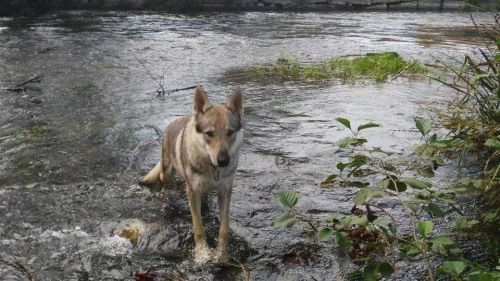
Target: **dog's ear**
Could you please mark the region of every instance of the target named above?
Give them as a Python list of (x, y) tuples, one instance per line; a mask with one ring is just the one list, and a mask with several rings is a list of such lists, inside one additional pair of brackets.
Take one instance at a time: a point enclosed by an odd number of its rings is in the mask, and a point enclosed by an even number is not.
[(197, 86), (194, 97), (193, 104), (193, 114), (197, 115), (200, 114), (204, 114), (208, 109), (212, 107), (212, 105), (209, 100), (206, 94), (201, 86)]
[(243, 112), (243, 105), (242, 107), (243, 101), (243, 95), (239, 86), (237, 86), (234, 91), (234, 92), (228, 99), (226, 103), (226, 107), (232, 111), (237, 113), (238, 117), (241, 119)]

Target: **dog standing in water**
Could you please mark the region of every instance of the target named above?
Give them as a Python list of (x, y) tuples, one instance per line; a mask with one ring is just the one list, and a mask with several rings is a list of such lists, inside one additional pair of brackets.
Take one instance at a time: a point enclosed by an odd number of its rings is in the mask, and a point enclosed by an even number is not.
[[(241, 90), (238, 86), (224, 105), (212, 105), (201, 86), (197, 86), (193, 102), (193, 115), (179, 118), (170, 124), (165, 131), (161, 148), (160, 159), (156, 166), (141, 180), (141, 184), (149, 185), (164, 181), (168, 177), (172, 176), (174, 170), (185, 179), (186, 191), (192, 218), (195, 244), (195, 259), (200, 261), (215, 260), (224, 260), (228, 258), (227, 247), (229, 232), (229, 210), (232, 188), (243, 140), (243, 133), (241, 120), (243, 112), (243, 96)], [(218, 245), (214, 254), (207, 244), (201, 218), (201, 195), (214, 190), (217, 190), (220, 219), (220, 229), (218, 239)]]

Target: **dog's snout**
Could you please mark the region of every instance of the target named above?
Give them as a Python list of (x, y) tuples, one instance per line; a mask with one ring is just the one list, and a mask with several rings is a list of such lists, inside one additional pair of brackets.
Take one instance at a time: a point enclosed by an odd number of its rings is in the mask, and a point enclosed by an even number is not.
[(224, 149), (220, 151), (217, 157), (217, 162), (219, 166), (224, 167), (228, 165), (230, 161), (230, 156), (228, 154), (227, 150)]

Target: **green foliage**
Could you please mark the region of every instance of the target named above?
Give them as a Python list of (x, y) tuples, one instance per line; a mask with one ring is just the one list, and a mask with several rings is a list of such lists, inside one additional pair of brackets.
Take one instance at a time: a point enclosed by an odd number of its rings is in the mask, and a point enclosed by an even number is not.
[[(328, 243), (332, 239), (359, 267), (348, 275), (353, 278), (360, 275), (366, 280), (376, 280), (393, 274), (396, 260), (419, 257), (426, 263), (429, 279), (434, 280), (434, 268), (430, 263), (430, 255), (457, 255), (458, 251), (452, 238), (442, 235), (436, 237), (434, 223), (427, 218), (443, 217), (454, 211), (458, 211), (455, 198), (458, 193), (463, 192), (465, 188), (433, 188), (432, 184), (422, 179), (425, 176), (433, 176), (435, 170), (445, 163), (439, 155), (454, 145), (451, 139), (442, 139), (432, 132), (432, 124), (428, 119), (415, 119), (415, 125), (423, 139), (423, 143), (410, 148), (416, 153), (413, 159), (407, 159), (394, 166), (381, 157), (389, 154), (378, 148), (370, 148), (366, 146), (367, 140), (359, 136), (361, 130), (379, 127), (375, 122), (358, 126), (354, 131), (351, 121), (345, 118), (335, 118), (341, 125), (351, 131), (352, 135), (335, 143), (340, 149), (349, 148), (352, 154), (348, 161), (336, 163), (337, 173), (332, 174), (321, 184), (322, 188), (351, 186), (359, 188), (359, 192), (353, 197), (354, 206), (349, 215), (336, 213), (320, 218), (313, 218), (296, 211), (294, 207), (298, 199), (296, 192), (285, 190), (277, 193), (277, 200), (290, 210), (287, 214), (282, 215), (273, 221), (272, 225), (291, 227), (297, 222), (307, 223), (317, 234), (318, 240)], [(445, 261), (445, 264), (436, 271), (440, 274), (447, 275), (456, 280), (493, 280), (498, 272), (466, 261)], [(406, 224), (411, 226), (410, 233), (399, 233), (394, 219), (390, 213), (377, 204), (377, 198), (392, 197), (398, 199), (406, 215)], [(455, 225), (457, 230), (471, 228), (480, 221), (458, 218)], [(489, 212), (483, 220), (493, 220), (499, 216), (500, 212)], [(374, 177), (379, 181), (362, 180), (367, 176)], [(462, 179), (462, 185), (469, 184), (470, 179)], [(489, 141), (490, 146), (495, 146), (497, 142)], [(382, 211), (375, 215), (374, 210)]]
[[(450, 133), (450, 140), (447, 146), (443, 146), (442, 151), (454, 155), (458, 155), (462, 164), (474, 163), (472, 169), (477, 169), (477, 165), (481, 166), (478, 176), (473, 178), (465, 178), (456, 182), (456, 186), (476, 189), (483, 192), (488, 209), (482, 216), (480, 220), (472, 220), (458, 219), (455, 226), (460, 230), (469, 229), (476, 224), (482, 228), (488, 228), (490, 232), (500, 232), (500, 197), (498, 193), (500, 189), (500, 75), (500, 26), (499, 15), (495, 15), (493, 24), (476, 26), (476, 30), (483, 38), (484, 46), (479, 49), (478, 56), (472, 56), (466, 55), (462, 66), (458, 69), (444, 65), (452, 74), (452, 80), (446, 80), (436, 77), (432, 78), (459, 93), (458, 99), (445, 109), (435, 111), (443, 125)], [(496, 235), (493, 244), (500, 244), (500, 236)]]
[(338, 57), (330, 59), (320, 64), (314, 64), (300, 63), (297, 57), (289, 59), (282, 56), (270, 67), (259, 65), (254, 66), (249, 73), (265, 76), (279, 82), (287, 80), (302, 80), (307, 79), (322, 80), (335, 78), (340, 80), (353, 82), (357, 79), (368, 79), (380, 82), (386, 81), (390, 77), (398, 77), (406, 74), (412, 76), (425, 73), (427, 70), (415, 61), (406, 62), (400, 58), (398, 54), (392, 52), (369, 54), (362, 57), (358, 57), (351, 60), (346, 58), (342, 58)]

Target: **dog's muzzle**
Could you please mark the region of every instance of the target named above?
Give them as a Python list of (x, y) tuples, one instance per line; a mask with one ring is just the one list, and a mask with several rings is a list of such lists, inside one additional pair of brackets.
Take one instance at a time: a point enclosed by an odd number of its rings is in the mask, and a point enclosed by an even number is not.
[(230, 157), (226, 149), (224, 149), (220, 151), (217, 157), (217, 162), (218, 166), (222, 167), (226, 167), (230, 162)]

